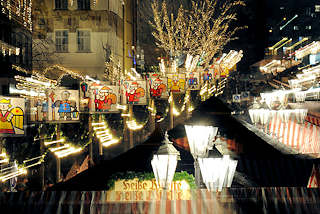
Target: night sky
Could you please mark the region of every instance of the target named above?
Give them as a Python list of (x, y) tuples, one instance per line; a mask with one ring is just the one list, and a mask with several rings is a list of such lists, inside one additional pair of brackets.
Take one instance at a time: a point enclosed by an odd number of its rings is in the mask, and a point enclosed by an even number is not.
[(320, 1), (316, 0), (249, 0), (245, 0), (246, 6), (238, 10), (238, 20), (236, 24), (240, 26), (247, 26), (248, 28), (238, 33), (239, 39), (232, 42), (227, 45), (226, 49), (242, 49), (244, 52), (244, 56), (238, 66), (239, 73), (249, 73), (249, 66), (264, 58), (264, 49), (274, 42), (269, 36), (269, 29), (272, 28), (278, 27), (284, 23), (283, 18), (285, 17), (288, 19), (292, 17), (296, 14), (301, 14), (306, 7), (313, 7), (317, 2), (320, 6)]

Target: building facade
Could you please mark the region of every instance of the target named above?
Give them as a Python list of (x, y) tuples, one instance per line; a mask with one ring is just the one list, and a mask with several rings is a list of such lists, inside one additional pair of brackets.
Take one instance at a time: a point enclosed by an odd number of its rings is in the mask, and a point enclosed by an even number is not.
[(123, 70), (132, 68), (132, 60), (129, 56), (128, 52), (134, 44), (132, 12), (133, 10), (131, 1), (109, 0), (104, 1), (92, 0), (35, 0), (33, 14), (34, 23), (33, 42), (33, 47), (34, 69), (42, 71), (51, 66), (57, 64), (71, 70), (83, 75), (88, 75), (102, 80), (105, 69), (105, 64), (111, 57), (113, 62)]
[(0, 3), (0, 63), (1, 70), (0, 75), (0, 83), (1, 87), (0, 90), (0, 94), (5, 95), (9, 94), (9, 85), (8, 83), (12, 81), (14, 76), (18, 74), (21, 75), (21, 74), (30, 73), (32, 66), (32, 22), (31, 15), (32, 1), (30, 0), (20, 1), (22, 0), (1, 0)]

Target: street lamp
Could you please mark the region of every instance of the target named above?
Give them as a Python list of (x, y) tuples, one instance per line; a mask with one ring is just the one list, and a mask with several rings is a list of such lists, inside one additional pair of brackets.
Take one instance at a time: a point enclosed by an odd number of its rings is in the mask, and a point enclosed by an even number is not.
[(185, 125), (185, 128), (191, 153), (193, 155), (194, 159), (195, 177), (196, 183), (199, 188), (204, 188), (204, 187), (201, 176), (199, 167), (198, 158), (204, 158), (208, 156), (208, 150), (213, 147), (213, 141), (215, 137), (217, 134), (218, 129), (217, 127), (207, 126), (199, 126)]
[(171, 183), (173, 179), (177, 164), (178, 159), (180, 159), (180, 153), (176, 150), (172, 144), (173, 143), (169, 141), (167, 132), (166, 131), (165, 136), (165, 137), (163, 141), (163, 145), (160, 146), (158, 150), (154, 155), (152, 161), (151, 159), (151, 163), (155, 177), (159, 186), (164, 189), (166, 189), (170, 188)]
[(232, 160), (229, 155), (225, 155), (221, 158), (198, 158), (199, 164), (203, 178), (204, 183), (205, 183), (208, 190), (215, 191), (221, 191), (223, 187), (230, 187), (233, 179), (237, 164), (237, 160)]

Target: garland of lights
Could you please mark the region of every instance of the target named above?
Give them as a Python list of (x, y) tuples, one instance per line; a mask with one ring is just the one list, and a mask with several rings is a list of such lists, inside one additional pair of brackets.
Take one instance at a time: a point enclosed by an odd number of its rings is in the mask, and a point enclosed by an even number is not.
[(85, 81), (86, 78), (77, 72), (71, 70), (64, 67), (60, 65), (54, 65), (50, 67), (45, 69), (43, 73), (43, 74), (47, 74), (46, 73), (55, 69), (57, 69), (63, 72), (59, 77), (57, 80), (57, 84), (60, 85), (61, 81), (64, 76), (71, 75), (72, 77), (80, 79), (80, 80)]
[(107, 126), (106, 123), (107, 122), (99, 122), (97, 123), (91, 123), (92, 126), (94, 131), (95, 136), (97, 137), (104, 147), (109, 147), (109, 146), (120, 142), (120, 139), (115, 138), (112, 134), (110, 130)]
[[(1, 12), (9, 18), (9, 20), (13, 19), (15, 21), (19, 23), (29, 30), (30, 31), (32, 31), (32, 0), (23, 0), (23, 2), (20, 0), (14, 0), (16, 1), (8, 0), (1, 0), (2, 11)], [(13, 4), (10, 3), (13, 2)]]

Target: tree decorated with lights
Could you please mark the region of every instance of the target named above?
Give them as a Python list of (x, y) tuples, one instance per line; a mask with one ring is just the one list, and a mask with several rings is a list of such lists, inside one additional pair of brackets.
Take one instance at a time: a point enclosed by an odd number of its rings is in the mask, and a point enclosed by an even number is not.
[(172, 57), (176, 57), (182, 54), (188, 54), (194, 56), (201, 56), (202, 62), (208, 65), (214, 57), (221, 52), (227, 43), (234, 39), (235, 33), (244, 27), (238, 27), (232, 28), (231, 25), (233, 21), (237, 20), (235, 9), (239, 6), (245, 6), (244, 2), (240, 0), (227, 0), (222, 3), (217, 0), (212, 1), (208, 0), (204, 0), (200, 1), (192, 1), (192, 5), (190, 10), (185, 9), (182, 5), (179, 7), (177, 14), (168, 14), (168, 9), (167, 4), (165, 1), (161, 3), (161, 8), (158, 1), (152, 2), (152, 8), (154, 17), (151, 23), (154, 29), (152, 34), (155, 37), (157, 46), (163, 49), (166, 53)]

